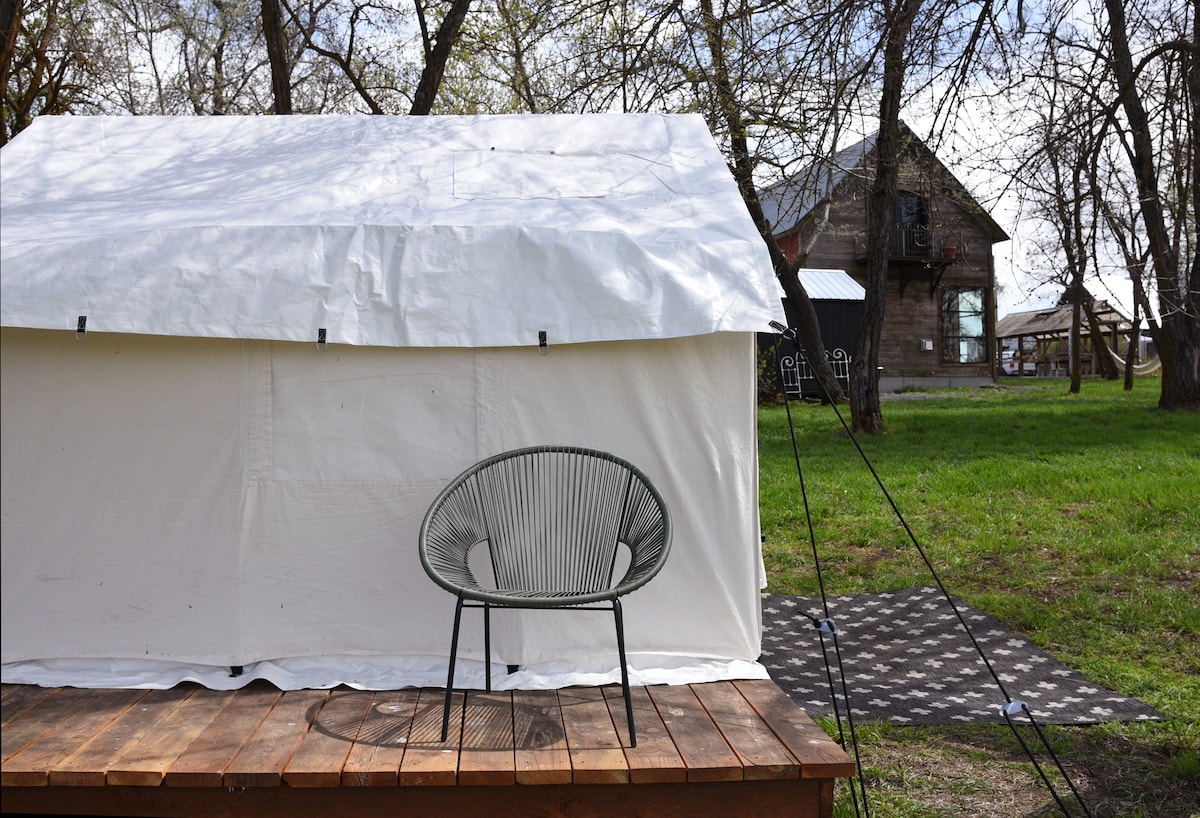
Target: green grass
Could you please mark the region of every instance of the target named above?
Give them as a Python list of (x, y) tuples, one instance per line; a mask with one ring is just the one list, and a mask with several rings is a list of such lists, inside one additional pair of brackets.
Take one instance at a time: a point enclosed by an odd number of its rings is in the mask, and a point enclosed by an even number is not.
[[(1053, 729), (1075, 782), (1095, 816), (1200, 816), (1200, 413), (1158, 411), (1158, 381), (1140, 381), (1127, 393), (1118, 382), (1086, 381), (1080, 395), (1069, 394), (1066, 381), (1002, 381), (1000, 387), (932, 393), (883, 403), (887, 434), (858, 440), (929, 560), (951, 593), (982, 609), (1097, 683), (1148, 702), (1166, 716), (1164, 722)], [(791, 403), (790, 410), (817, 545), (814, 559), (785, 406), (762, 406), (759, 415), (761, 510), (770, 592), (817, 595), (817, 559), (829, 594), (876, 592), (932, 584), (930, 571), (830, 406)], [(872, 816), (1061, 815), (1007, 730), (988, 726), (921, 728), (874, 725), (862, 742)], [(1004, 782), (987, 759), (1003, 758)]]

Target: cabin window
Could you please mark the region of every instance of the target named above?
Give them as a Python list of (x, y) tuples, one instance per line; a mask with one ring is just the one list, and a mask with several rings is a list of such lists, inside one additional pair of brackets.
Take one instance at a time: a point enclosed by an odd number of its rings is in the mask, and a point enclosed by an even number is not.
[(985, 310), (986, 294), (983, 288), (945, 287), (942, 291), (942, 313), (943, 361), (950, 363), (986, 363), (987, 357)]

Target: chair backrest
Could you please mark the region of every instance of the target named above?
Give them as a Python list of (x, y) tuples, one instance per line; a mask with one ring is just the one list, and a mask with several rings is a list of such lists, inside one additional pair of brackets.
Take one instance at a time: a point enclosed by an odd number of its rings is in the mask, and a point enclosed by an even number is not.
[[(503, 593), (530, 592), (535, 595), (608, 596), (627, 593), (657, 574), (671, 546), (671, 516), (659, 491), (638, 468), (611, 453), (577, 447), (541, 446), (505, 452), (482, 461), (455, 478), (437, 497), (427, 513), (421, 529), (420, 544), (422, 562), (433, 579), (455, 593), (465, 587), (493, 587)], [(471, 573), (470, 549), (486, 543), (494, 575), (488, 581)], [(622, 545), (630, 550), (630, 565), (621, 577), (613, 577)]]

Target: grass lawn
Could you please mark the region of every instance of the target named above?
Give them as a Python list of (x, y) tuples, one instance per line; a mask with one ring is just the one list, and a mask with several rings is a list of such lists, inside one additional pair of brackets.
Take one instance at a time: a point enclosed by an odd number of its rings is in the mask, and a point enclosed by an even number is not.
[[(883, 403), (887, 434), (858, 440), (948, 590), (1002, 622), (1093, 681), (1149, 703), (1165, 716), (1164, 722), (1046, 728), (1093, 816), (1200, 817), (1200, 430), (1200, 413), (1158, 411), (1159, 381), (1140, 379), (1130, 393), (1119, 382), (1085, 381), (1080, 395), (1070, 395), (1066, 380), (1008, 380), (993, 388), (904, 395)], [(991, 725), (924, 727), (858, 724), (871, 816), (878, 818), (1062, 815), (1007, 727)], [(830, 594), (878, 592), (933, 584), (929, 571), (830, 406), (792, 403), (790, 407), (826, 590)], [(759, 413), (761, 505), (765, 557), (771, 592), (817, 596), (818, 584), (785, 406), (762, 406)], [(855, 815), (842, 787), (838, 815)]]

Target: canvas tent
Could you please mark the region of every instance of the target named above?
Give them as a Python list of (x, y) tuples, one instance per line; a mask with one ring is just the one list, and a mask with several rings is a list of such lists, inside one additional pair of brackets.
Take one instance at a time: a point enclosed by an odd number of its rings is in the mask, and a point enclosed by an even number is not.
[[(759, 549), (754, 377), (755, 333), (782, 316), (766, 253), (711, 136), (696, 115), (464, 117), (40, 118), (0, 151), (3, 681), (53, 685), (166, 686), (186, 679), (226, 688), (264, 677), (285, 688), (350, 685), (372, 689), (443, 683), (453, 599), (424, 576), (416, 554), (416, 527), (433, 496), (455, 474), (486, 455), (525, 444), (568, 443), (610, 450), (640, 465), (663, 491), (675, 514), (675, 547), (663, 573), (625, 603), (633, 682), (679, 682), (766, 675), (758, 663), (763, 572)], [(549, 617), (523, 611), (495, 619), (496, 664), (521, 665), (498, 686), (546, 686), (616, 680), (611, 620), (591, 612)], [(463, 635), (461, 682), (482, 684), (478, 623)]]

